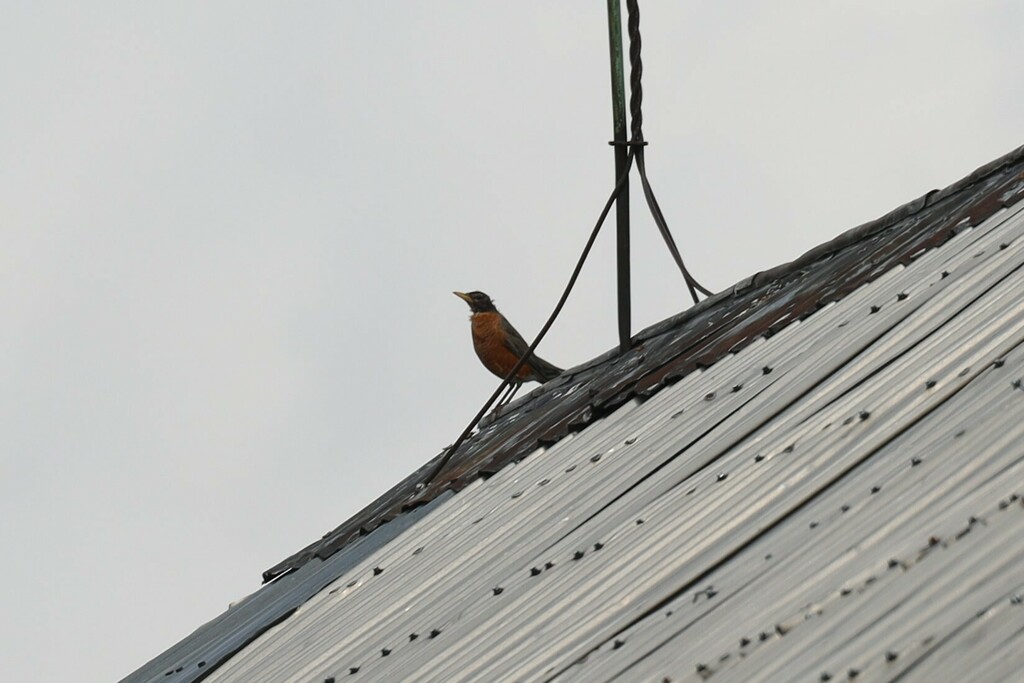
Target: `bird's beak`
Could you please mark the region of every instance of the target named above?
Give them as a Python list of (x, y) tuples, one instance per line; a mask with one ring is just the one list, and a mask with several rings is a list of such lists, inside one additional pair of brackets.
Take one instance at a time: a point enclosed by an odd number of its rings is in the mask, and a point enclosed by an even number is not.
[(462, 299), (467, 303), (471, 303), (471, 298), (467, 293), (457, 291), (453, 291), (453, 294)]

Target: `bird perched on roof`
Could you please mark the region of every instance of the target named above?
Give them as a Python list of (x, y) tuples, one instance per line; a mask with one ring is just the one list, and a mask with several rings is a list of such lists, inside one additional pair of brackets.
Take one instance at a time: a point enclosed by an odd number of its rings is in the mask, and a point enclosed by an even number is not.
[[(495, 375), (504, 379), (523, 355), (528, 351), (529, 345), (512, 325), (497, 309), (488, 295), (479, 291), (466, 293), (455, 291), (455, 295), (464, 300), (470, 307), (472, 314), (470, 318), (474, 350), (484, 366)], [(519, 368), (506, 393), (499, 402), (498, 406), (508, 403), (524, 382), (536, 381), (542, 383), (546, 382), (561, 374), (563, 370), (531, 353), (530, 358)]]

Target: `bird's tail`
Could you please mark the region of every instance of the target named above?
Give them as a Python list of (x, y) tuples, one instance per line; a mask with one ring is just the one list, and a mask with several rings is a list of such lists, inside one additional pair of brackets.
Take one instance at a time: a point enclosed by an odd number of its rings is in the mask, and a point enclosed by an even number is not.
[(542, 383), (546, 382), (562, 374), (564, 370), (534, 355), (530, 364), (538, 376)]

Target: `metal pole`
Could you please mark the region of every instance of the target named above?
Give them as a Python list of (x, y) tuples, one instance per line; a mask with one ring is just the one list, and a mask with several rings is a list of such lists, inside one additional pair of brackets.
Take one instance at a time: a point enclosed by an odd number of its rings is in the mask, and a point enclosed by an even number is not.
[[(607, 0), (612, 94), (613, 122), (614, 126), (613, 135), (615, 155), (615, 177), (617, 181), (627, 169), (627, 136), (620, 4), (618, 0)], [(617, 275), (618, 331), (621, 351), (630, 349), (631, 326), (629, 210), (629, 184), (627, 178), (616, 201), (617, 239)]]

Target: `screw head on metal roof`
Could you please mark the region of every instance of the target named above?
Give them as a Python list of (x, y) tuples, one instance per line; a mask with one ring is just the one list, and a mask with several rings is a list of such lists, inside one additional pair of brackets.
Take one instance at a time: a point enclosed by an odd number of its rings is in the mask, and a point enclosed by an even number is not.
[(716, 478), (719, 482), (723, 481), (728, 477), (728, 473), (723, 472), (718, 474)]
[(602, 455), (603, 454), (598, 453), (590, 458), (590, 461), (595, 463), (599, 461), (601, 459)]
[(383, 568), (379, 567), (380, 566), (375, 566), (372, 571), (373, 571), (373, 575), (379, 575), (384, 572)]
[(441, 630), (434, 628), (436, 629), (432, 629), (428, 637), (431, 639), (435, 638), (439, 635), (441, 634)]
[(359, 666), (349, 667), (349, 675), (353, 675), (357, 673), (360, 669), (360, 667)]
[(810, 529), (814, 529), (817, 528), (819, 522), (813, 521), (809, 523), (809, 527)]
[(819, 677), (819, 680), (823, 681), (827, 681), (831, 680), (832, 677), (830, 673), (826, 671), (822, 671)]
[(578, 550), (576, 551), (575, 551), (572, 557), (573, 562), (583, 558), (584, 556), (584, 552), (579, 550)]
[(530, 576), (535, 576), (539, 575), (542, 571), (539, 567), (532, 567), (530, 571)]
[(750, 641), (747, 637), (742, 637), (739, 642), (740, 648), (745, 647), (749, 645)]
[(767, 365), (762, 368), (762, 375), (766, 375), (770, 374), (773, 370), (773, 368)]
[(934, 388), (932, 387), (936, 386), (936, 380), (927, 380), (925, 384), (926, 388), (929, 389)]
[(921, 464), (922, 460), (920, 457), (913, 457), (911, 460), (911, 466), (914, 467), (920, 464)]
[(866, 420), (870, 417), (870, 412), (867, 410), (861, 410), (858, 414), (859, 419), (863, 421)]
[(554, 568), (555, 564), (553, 561), (549, 561), (544, 564), (545, 569), (549, 569)]
[(626, 444), (624, 445), (631, 445), (635, 443), (637, 439), (638, 438), (634, 436), (634, 437), (627, 438), (624, 443)]
[(408, 637), (408, 638), (410, 642), (415, 640), (419, 637), (417, 633), (411, 633)]
[(847, 674), (848, 678), (855, 678), (859, 676), (860, 672), (860, 670), (855, 668), (852, 668), (848, 669)]
[(328, 677), (324, 679), (323, 683), (335, 683), (335, 678), (333, 677)]
[(901, 301), (906, 299), (907, 297), (908, 299), (908, 294), (905, 292), (900, 292), (898, 293), (897, 294), (897, 299)]
[(492, 588), (492, 591), (495, 596), (499, 595), (503, 592), (503, 588), (499, 586)]
[(1016, 594), (1011, 596), (1010, 600), (1011, 604), (1018, 605), (1024, 603), (1024, 597), (1020, 594)]
[(870, 489), (871, 494), (875, 494), (879, 492), (881, 490), (881, 486), (875, 485)]
[(847, 512), (850, 510), (850, 506), (847, 504), (845, 504), (841, 506), (840, 511), (843, 513)]
[(895, 661), (898, 657), (898, 653), (892, 650), (890, 650), (885, 653), (885, 658), (887, 662), (891, 662)]
[(625, 641), (620, 639), (616, 639), (613, 643), (612, 650), (616, 650), (622, 647), (625, 643)]
[(600, 542), (596, 542), (595, 544), (594, 542), (593, 549), (596, 551), (601, 550), (604, 546), (604, 544)]
[(872, 305), (870, 308), (870, 314), (872, 314), (876, 313), (880, 311), (880, 306), (876, 305)]
[(716, 396), (715, 392), (710, 392), (704, 396), (704, 401), (712, 401)]

